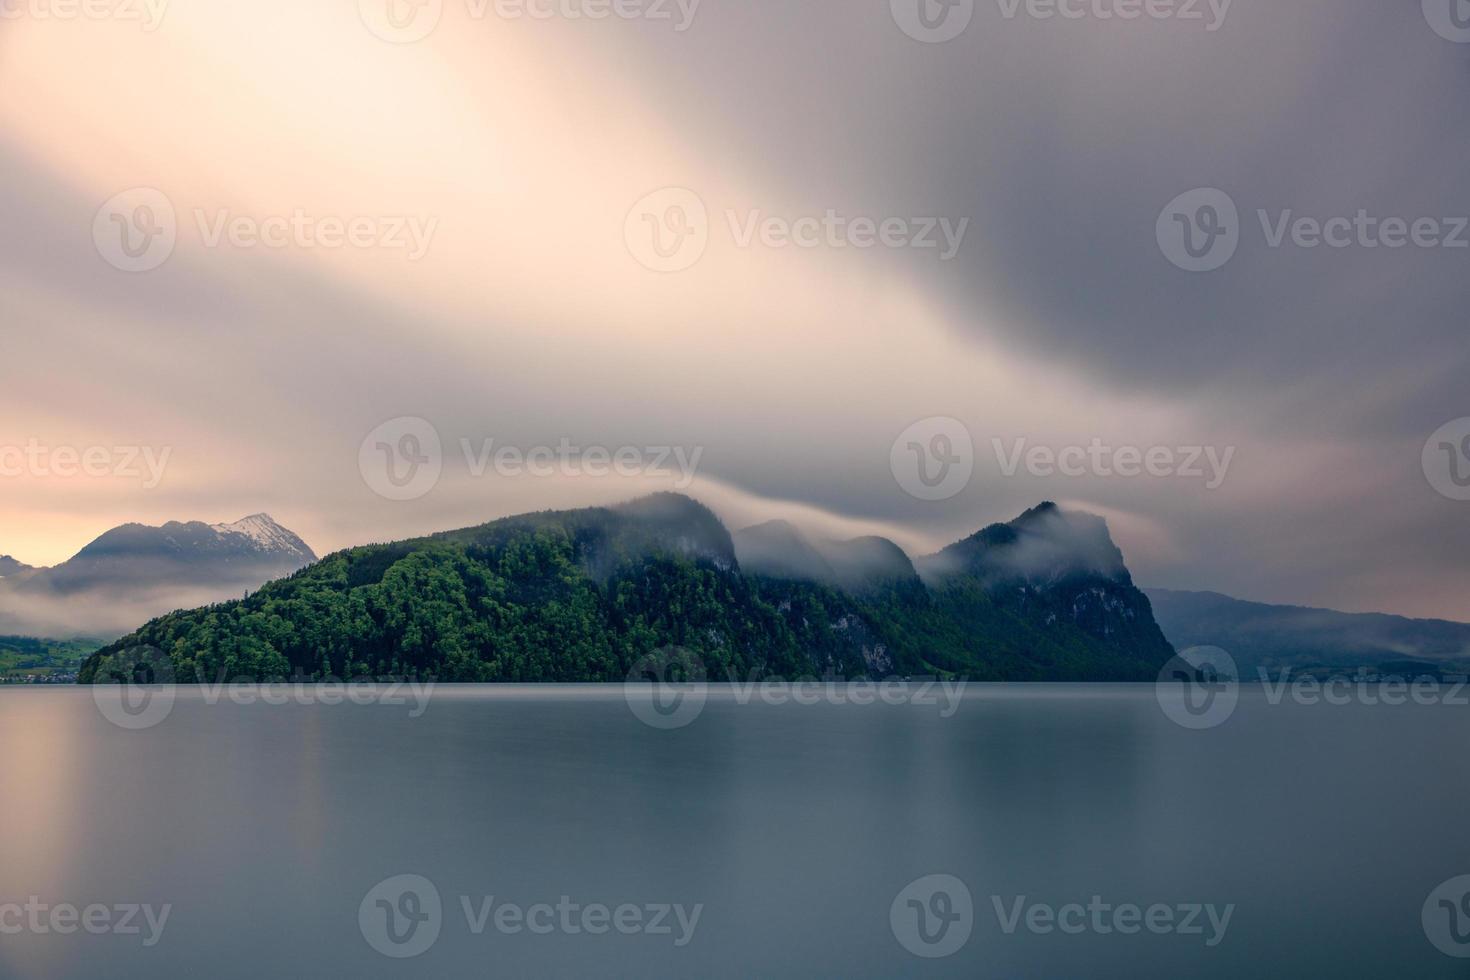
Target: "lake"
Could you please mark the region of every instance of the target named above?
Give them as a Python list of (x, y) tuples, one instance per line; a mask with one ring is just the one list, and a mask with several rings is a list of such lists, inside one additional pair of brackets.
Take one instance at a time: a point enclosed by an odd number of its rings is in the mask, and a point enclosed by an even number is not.
[(5, 755), (0, 843), (0, 973), (7, 977), (530, 977), (1020, 977), (1465, 976), (1470, 965), (1440, 950), (1470, 955), (1470, 901), (1453, 879), (1470, 873), (1469, 709), (1456, 703), (1300, 703), (1248, 686), (1226, 720), (1196, 731), (1174, 722), (1151, 686), (972, 686), (951, 703), (942, 691), (859, 704), (826, 695), (809, 704), (717, 687), (699, 705), (629, 702), (622, 687), (440, 687), (423, 703), (406, 691), (328, 705), (315, 696), (275, 705), (189, 687), (174, 692), (166, 714), (133, 727), (85, 688), (0, 688), (0, 739)]

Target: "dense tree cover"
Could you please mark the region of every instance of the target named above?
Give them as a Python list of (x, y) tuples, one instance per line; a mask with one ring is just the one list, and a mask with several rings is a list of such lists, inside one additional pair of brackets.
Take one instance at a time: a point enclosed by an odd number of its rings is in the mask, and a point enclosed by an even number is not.
[(180, 681), (381, 676), (432, 676), (447, 682), (622, 681), (641, 659), (667, 648), (682, 648), (700, 659), (711, 679), (944, 673), (984, 680), (1151, 679), (1171, 653), (1161, 636), (1111, 634), (1124, 619), (1099, 606), (1097, 624), (1077, 615), (1078, 601), (1095, 582), (1012, 601), (962, 576), (934, 590), (914, 581), (855, 596), (821, 585), (742, 574), (727, 534), (712, 515), (693, 502), (665, 503), (629, 508), (532, 515), (410, 542), (356, 548), (339, 553), (240, 600), (160, 617), (89, 659), (81, 674), (83, 683), (114, 675), (140, 646), (164, 652)]
[(103, 641), (82, 639), (72, 640), (54, 640), (15, 636), (0, 636), (0, 679), (29, 674), (65, 674), (75, 671), (88, 655), (103, 645)]

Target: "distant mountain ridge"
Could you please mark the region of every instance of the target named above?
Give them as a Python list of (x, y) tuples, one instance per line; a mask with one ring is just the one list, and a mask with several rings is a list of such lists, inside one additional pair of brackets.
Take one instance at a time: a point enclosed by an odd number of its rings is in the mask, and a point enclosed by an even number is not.
[(215, 524), (170, 522), (158, 527), (132, 523), (112, 529), (90, 543), (68, 561), (41, 573), (50, 588), (68, 590), (137, 581), (140, 576), (154, 583), (202, 583), (255, 581), (260, 584), (317, 560), (311, 549), (297, 536), (265, 514), (257, 514), (230, 524)]
[(890, 584), (917, 580), (918, 574), (906, 553), (893, 542), (881, 537), (865, 537), (849, 540), (811, 539), (787, 521), (776, 520), (739, 530), (732, 536), (739, 564), (746, 572), (773, 577), (816, 582), (852, 592), (861, 592)]
[(0, 578), (21, 574), (35, 570), (30, 566), (22, 563), (8, 555), (0, 555)]
[(681, 494), (658, 494), (618, 506), (522, 515), (424, 538), (340, 551), (245, 598), (156, 619), (92, 657), (81, 673), (84, 682), (125, 670), (130, 649), (164, 650), (180, 676), (272, 678), (289, 676), (430, 675), (445, 681), (621, 681), (642, 657), (674, 646), (694, 655), (714, 677), (939, 674), (985, 680), (1153, 680), (1173, 654), (1100, 519), (1044, 504), (1007, 525), (995, 525), (917, 564), (884, 538), (818, 542), (779, 522), (731, 534), (707, 507)]
[(1331, 610), (1250, 602), (1217, 593), (1150, 589), (1144, 590), (1152, 602), (1161, 628), (1176, 647), (1217, 646), (1232, 654), (1241, 670), (1252, 677), (1258, 668), (1311, 667), (1377, 667), (1411, 660), (1462, 668), (1470, 665), (1470, 624), (1438, 620), (1422, 620), (1377, 613), (1345, 613)]
[(0, 579), (0, 633), (61, 637), (120, 634), (146, 619), (174, 609), (234, 597), (318, 560), (301, 538), (262, 513), (228, 524), (170, 522), (159, 527), (131, 523), (106, 531), (65, 562), (50, 568), (20, 566)]
[(1121, 551), (1112, 540), (1105, 521), (1095, 515), (1062, 511), (1055, 503), (1043, 502), (1007, 524), (994, 524), (919, 561), (919, 572), (932, 581), (962, 570), (990, 583), (1021, 581), (1033, 586), (1053, 585), (1071, 578), (1096, 578), (1131, 587), (1132, 582)]

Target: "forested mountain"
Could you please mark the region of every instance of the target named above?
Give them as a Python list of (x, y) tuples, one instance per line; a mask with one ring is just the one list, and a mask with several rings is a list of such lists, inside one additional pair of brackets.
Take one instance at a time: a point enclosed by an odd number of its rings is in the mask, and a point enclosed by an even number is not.
[(808, 568), (743, 569), (733, 537), (709, 509), (685, 496), (660, 494), (617, 507), (524, 515), (430, 537), (342, 551), (240, 600), (164, 616), (92, 657), (82, 671), (82, 680), (111, 676), (140, 647), (166, 653), (180, 679), (433, 675), (443, 681), (622, 681), (641, 657), (673, 646), (697, 656), (711, 679), (940, 673), (982, 680), (1152, 680), (1172, 653), (1099, 519), (1042, 506), (1008, 525), (997, 525), (918, 564), (924, 575), (871, 575), (874, 570), (913, 568), (895, 547), (869, 538), (828, 549), (860, 577), (838, 575), (828, 557)]

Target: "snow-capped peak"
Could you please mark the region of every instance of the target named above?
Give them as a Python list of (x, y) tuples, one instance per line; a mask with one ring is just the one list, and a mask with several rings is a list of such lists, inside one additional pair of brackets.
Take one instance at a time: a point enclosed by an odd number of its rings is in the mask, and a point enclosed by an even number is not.
[(296, 535), (278, 524), (267, 514), (259, 513), (232, 523), (210, 525), (212, 530), (222, 535), (239, 535), (247, 539), (260, 551), (302, 553), (306, 551), (304, 544)]

